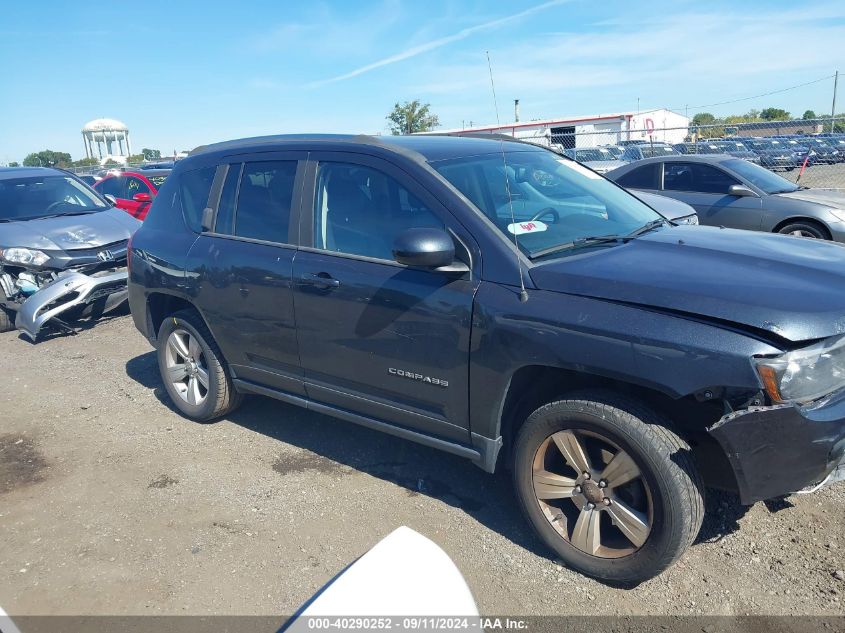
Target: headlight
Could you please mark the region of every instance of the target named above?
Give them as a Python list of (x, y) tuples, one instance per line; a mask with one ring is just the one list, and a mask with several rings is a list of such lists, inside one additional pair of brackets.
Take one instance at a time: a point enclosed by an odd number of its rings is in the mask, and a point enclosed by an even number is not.
[(753, 360), (767, 393), (776, 402), (808, 402), (829, 394), (845, 386), (845, 336), (825, 340), (819, 343), (775, 357), (758, 357)]
[(697, 214), (687, 216), (683, 217), (674, 219), (673, 222), (677, 224), (684, 225), (699, 225), (699, 219)]
[(41, 266), (51, 258), (42, 251), (25, 248), (13, 247), (12, 248), (0, 249), (0, 259), (8, 263), (26, 266)]

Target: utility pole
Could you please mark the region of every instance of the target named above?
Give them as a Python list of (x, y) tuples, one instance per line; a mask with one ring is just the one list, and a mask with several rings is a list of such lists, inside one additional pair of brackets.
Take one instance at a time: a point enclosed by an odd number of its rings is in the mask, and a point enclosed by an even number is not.
[(835, 116), (836, 102), (836, 98), (838, 79), (838, 70), (836, 70), (834, 78), (834, 84), (832, 104), (831, 115), (831, 133), (833, 133), (835, 128)]

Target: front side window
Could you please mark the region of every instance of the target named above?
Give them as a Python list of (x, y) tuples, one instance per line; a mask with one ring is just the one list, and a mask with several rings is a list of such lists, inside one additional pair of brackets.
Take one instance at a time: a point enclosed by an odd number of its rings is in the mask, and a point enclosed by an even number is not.
[(145, 193), (152, 196), (152, 191), (144, 181), (139, 178), (130, 176), (126, 178), (126, 199), (132, 199), (134, 195), (141, 193)]
[(89, 190), (87, 186), (68, 176), (37, 176), (0, 180), (0, 222), (33, 219), (57, 215), (73, 215), (98, 211), (109, 208), (104, 202)]
[(664, 190), (687, 191), (718, 194), (728, 194), (732, 185), (740, 184), (738, 180), (729, 175), (720, 169), (709, 165), (697, 163), (666, 163), (664, 167)]
[(577, 246), (580, 240), (592, 237), (626, 235), (662, 217), (636, 198), (599, 175), (570, 160), (564, 159), (547, 150), (507, 150), (504, 162), (501, 153), (434, 161), (430, 164), (485, 215), (511, 241), (516, 235), (520, 249), (531, 258), (537, 258)]
[[(265, 161), (244, 164), (238, 189), (236, 210), (232, 234), (242, 237), (285, 244), (289, 243), (289, 232), (291, 209), (298, 161)], [(226, 178), (236, 169), (232, 165)]]
[(120, 176), (116, 176), (103, 179), (95, 185), (96, 189), (103, 195), (110, 195), (116, 198), (124, 198), (124, 178)]
[(732, 159), (724, 163), (725, 167), (731, 170), (758, 188), (768, 194), (772, 194), (792, 192), (798, 190), (799, 186), (765, 168), (745, 160), (737, 159)]
[(314, 246), (324, 250), (388, 260), (393, 260), (393, 243), (396, 236), (406, 229), (419, 227), (444, 228), (443, 222), (421, 201), (392, 177), (378, 170), (355, 164), (326, 162), (319, 165), (314, 214)]
[(183, 215), (188, 226), (194, 231), (198, 233), (202, 231), (202, 218), (203, 212), (207, 205), (211, 186), (216, 169), (214, 165), (185, 172), (181, 175), (179, 185)]

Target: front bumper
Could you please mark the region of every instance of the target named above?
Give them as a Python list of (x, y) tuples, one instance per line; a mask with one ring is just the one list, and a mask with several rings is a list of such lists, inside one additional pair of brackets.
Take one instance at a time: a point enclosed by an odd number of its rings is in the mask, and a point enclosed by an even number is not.
[(732, 467), (742, 503), (748, 504), (813, 488), (822, 483), (832, 483), (845, 477), (845, 390), (822, 402), (805, 406), (785, 405), (753, 408), (728, 414), (708, 430), (722, 447)]
[(77, 306), (83, 306), (103, 297), (109, 297), (109, 303), (113, 306), (126, 300), (127, 292), (127, 273), (126, 269), (91, 277), (74, 271), (61, 275), (53, 282), (43, 287), (26, 299), (18, 309), (15, 326), (32, 340), (35, 341), (40, 330), (48, 321)]

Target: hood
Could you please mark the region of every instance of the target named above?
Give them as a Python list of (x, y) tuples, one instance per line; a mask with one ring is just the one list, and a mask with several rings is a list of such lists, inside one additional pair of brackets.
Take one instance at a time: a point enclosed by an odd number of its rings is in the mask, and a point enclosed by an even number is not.
[(44, 250), (54, 250), (71, 251), (79, 249), (88, 249), (127, 240), (142, 223), (119, 209), (113, 208), (108, 210), (82, 215), (39, 219), (15, 222), (0, 223), (0, 247), (23, 247)]
[(845, 246), (836, 243), (781, 235), (698, 226), (677, 226), (652, 232), (622, 245), (596, 248), (533, 267), (529, 275), (539, 288), (582, 296), (628, 303), (729, 322), (769, 333), (795, 343), (845, 333)]
[(780, 198), (788, 198), (794, 200), (806, 201), (823, 205), (839, 209), (845, 209), (845, 193), (838, 191), (819, 189), (800, 189), (794, 192), (775, 194)]

